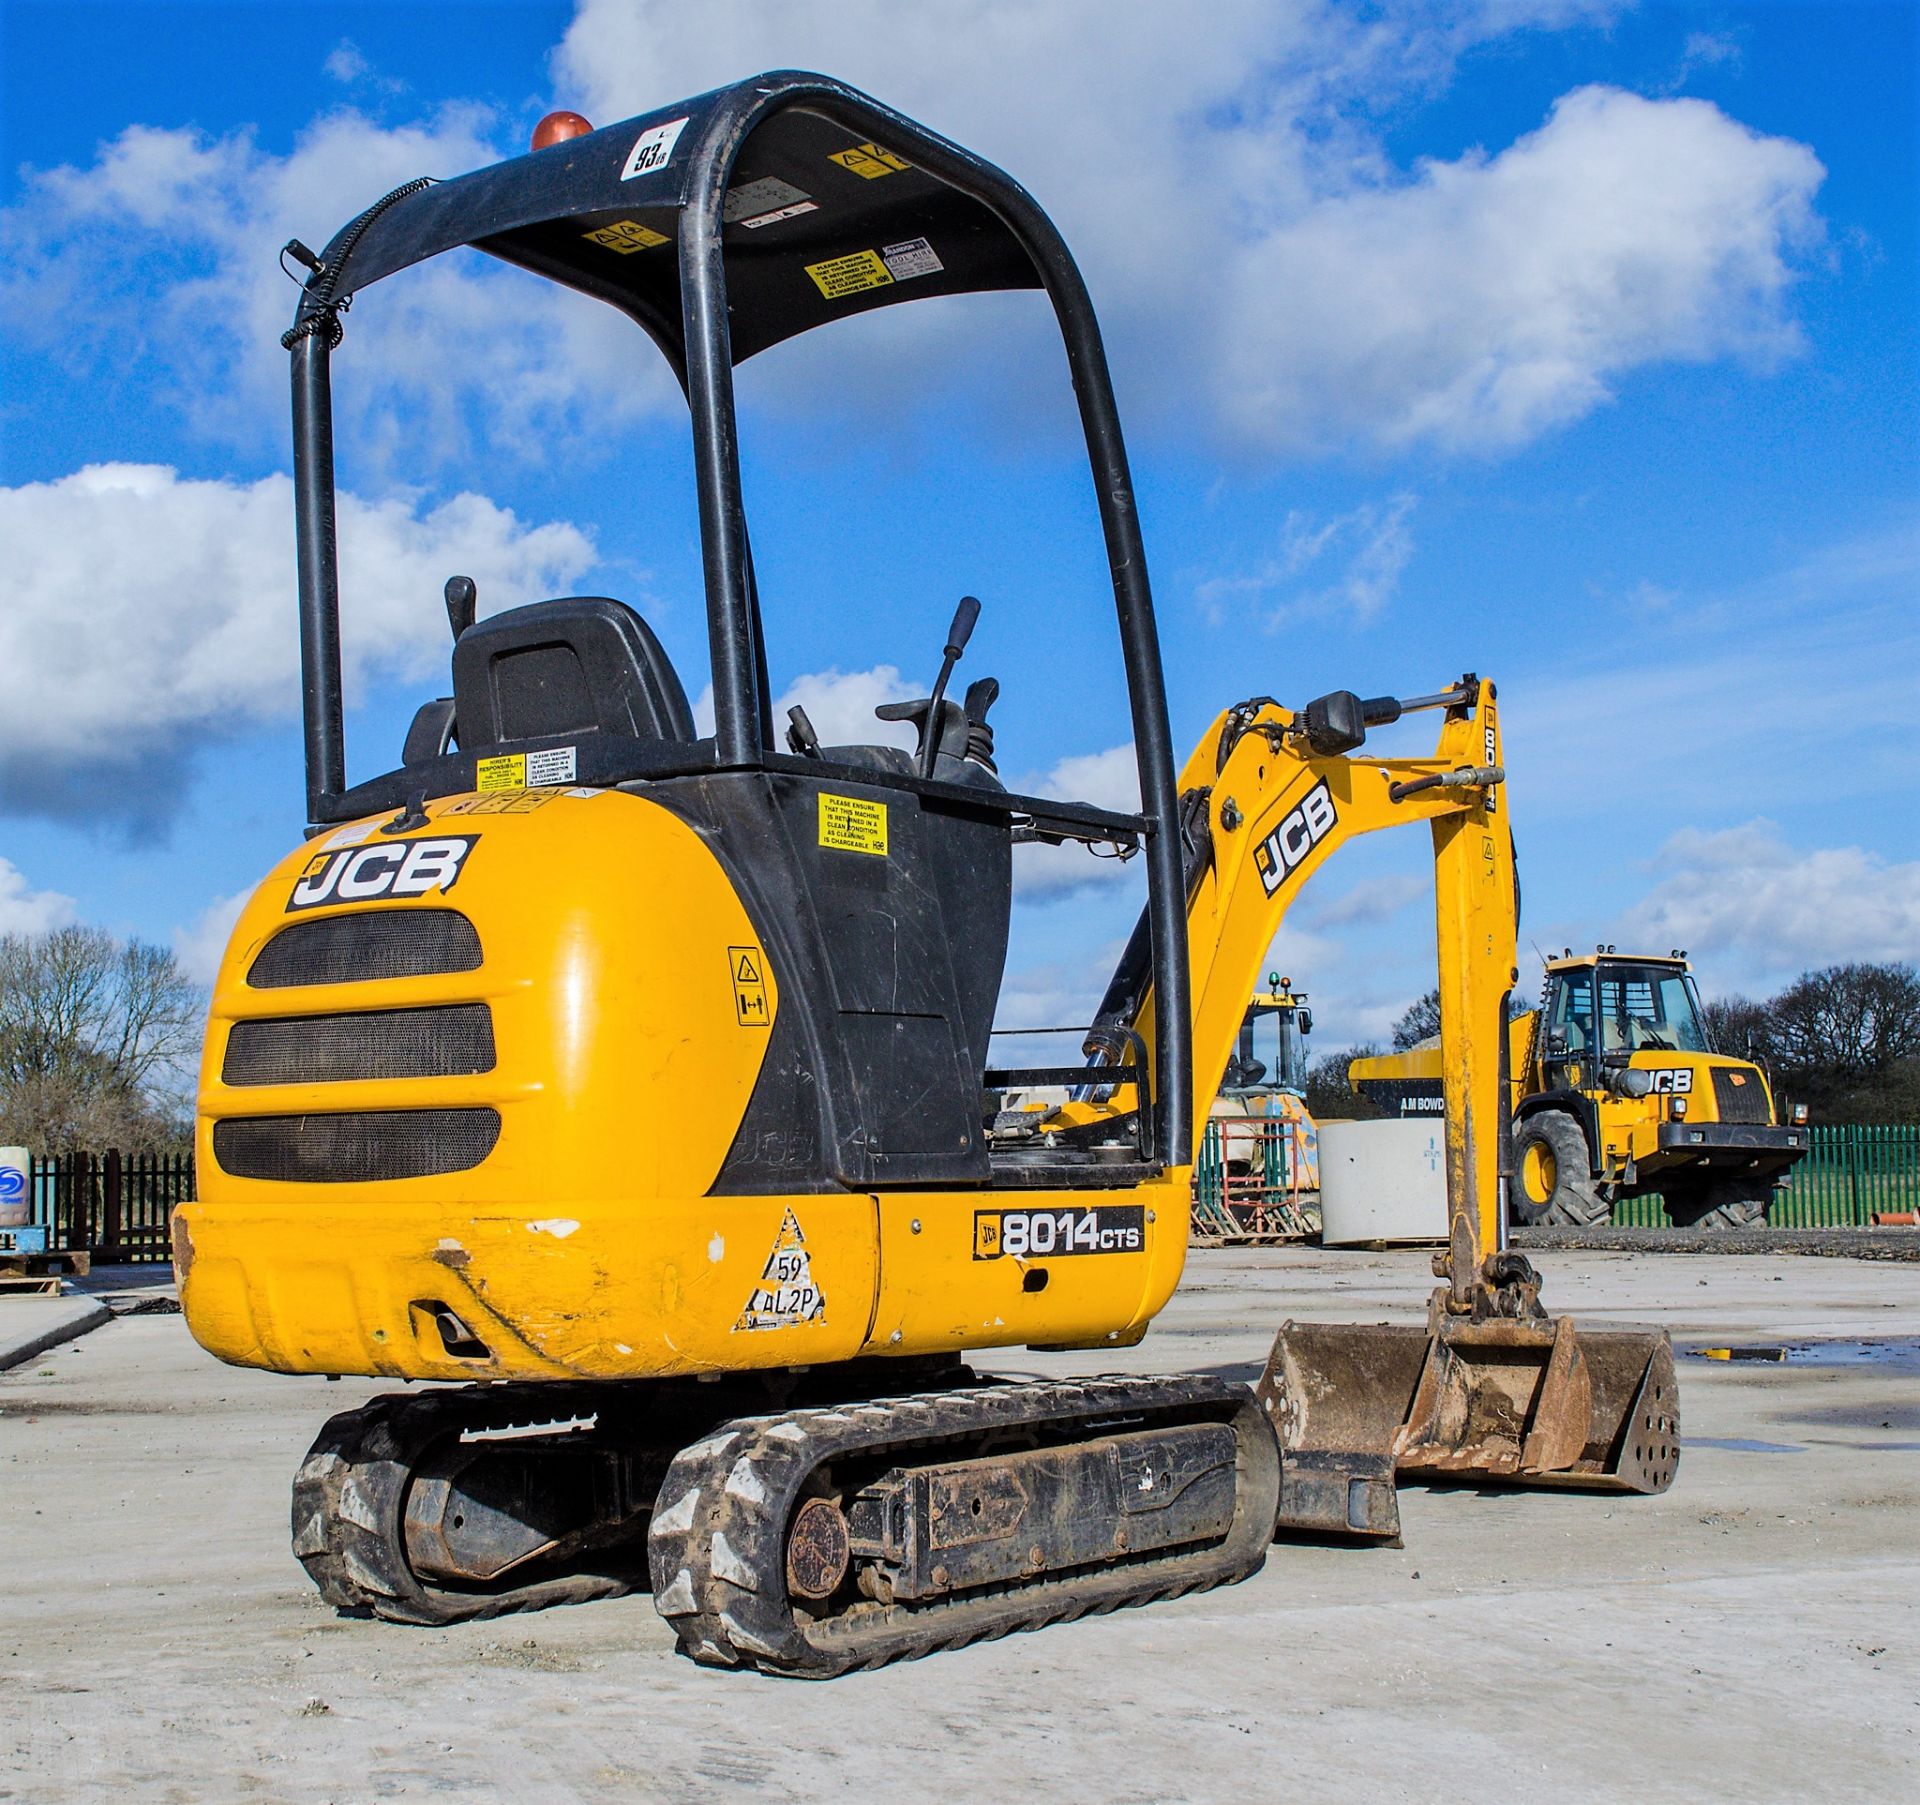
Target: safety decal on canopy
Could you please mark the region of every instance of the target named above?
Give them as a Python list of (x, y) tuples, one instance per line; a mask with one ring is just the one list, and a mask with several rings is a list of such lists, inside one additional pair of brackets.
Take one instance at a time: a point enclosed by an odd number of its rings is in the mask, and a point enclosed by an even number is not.
[(728, 189), (723, 207), (723, 221), (751, 230), (757, 229), (818, 210), (817, 204), (802, 190), (776, 177), (766, 177)]
[(785, 1211), (780, 1229), (758, 1285), (754, 1289), (734, 1326), (734, 1332), (784, 1328), (824, 1319), (825, 1297), (814, 1281), (804, 1237), (791, 1206)]
[(878, 179), (913, 167), (903, 159), (874, 143), (869, 142), (832, 154), (829, 160), (866, 179)]
[(690, 120), (687, 116), (648, 129), (637, 139), (621, 172), (621, 180), (626, 181), (664, 168), (671, 158), (679, 137)]
[(582, 235), (587, 239), (623, 255), (628, 255), (668, 243), (668, 236), (631, 219), (622, 219)]
[(865, 250), (804, 267), (825, 299), (836, 300), (858, 293), (892, 284), (896, 279), (878, 253), (872, 250)]
[(895, 281), (903, 281), (941, 271), (945, 266), (926, 238), (922, 237), (883, 247), (881, 254), (882, 260)]

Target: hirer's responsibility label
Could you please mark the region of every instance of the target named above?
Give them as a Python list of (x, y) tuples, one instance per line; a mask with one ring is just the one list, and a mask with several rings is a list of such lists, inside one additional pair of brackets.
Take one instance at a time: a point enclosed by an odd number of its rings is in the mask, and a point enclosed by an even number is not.
[(684, 117), (644, 131), (636, 141), (621, 172), (621, 180), (625, 181), (654, 172), (666, 166), (689, 119)]
[(384, 898), (421, 896), (436, 890), (444, 893), (453, 889), (478, 836), (448, 836), (413, 840), (388, 840), (377, 844), (320, 853), (311, 859), (288, 897), (287, 913), (332, 904), (366, 902)]
[(734, 1327), (734, 1332), (784, 1328), (824, 1320), (825, 1296), (814, 1281), (804, 1237), (792, 1208), (787, 1209), (758, 1285), (754, 1289)]
[(476, 761), (476, 790), (483, 791), (563, 786), (577, 781), (577, 747), (566, 746), (530, 752), (485, 757)]
[(824, 847), (885, 857), (888, 853), (888, 810), (886, 805), (872, 800), (821, 793), (818, 798), (818, 843)]

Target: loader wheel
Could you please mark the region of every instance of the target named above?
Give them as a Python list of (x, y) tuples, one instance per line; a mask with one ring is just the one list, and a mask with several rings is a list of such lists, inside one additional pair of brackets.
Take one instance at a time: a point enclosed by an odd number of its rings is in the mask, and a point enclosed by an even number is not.
[(1663, 1194), (1667, 1213), (1675, 1228), (1734, 1229), (1765, 1226), (1775, 1191), (1770, 1180), (1730, 1177), (1707, 1180)]
[(1585, 1227), (1605, 1220), (1611, 1213), (1611, 1203), (1599, 1196), (1590, 1174), (1587, 1141), (1579, 1124), (1562, 1110), (1544, 1110), (1516, 1125), (1514, 1132), (1514, 1179), (1511, 1192), (1513, 1214), (1522, 1224)]

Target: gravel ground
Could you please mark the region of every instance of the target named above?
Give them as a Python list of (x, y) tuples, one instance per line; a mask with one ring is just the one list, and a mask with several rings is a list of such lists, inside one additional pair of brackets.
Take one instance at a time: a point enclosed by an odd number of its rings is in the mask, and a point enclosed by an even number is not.
[[(1625, 1252), (1559, 1252), (1546, 1259), (1549, 1303), (1593, 1320), (1662, 1322), (1680, 1344), (1686, 1452), (1674, 1490), (1659, 1499), (1409, 1488), (1402, 1550), (1281, 1545), (1244, 1585), (817, 1686), (706, 1672), (681, 1659), (645, 1598), (432, 1632), (338, 1619), (320, 1604), (287, 1549), (287, 1484), (320, 1420), (377, 1388), (223, 1369), (197, 1350), (177, 1315), (130, 1314), (0, 1378), (0, 1521), (6, 1525), (7, 1604), (0, 1626), (0, 1799), (50, 1805), (89, 1801), (512, 1801), (923, 1800), (1249, 1801), (1293, 1796), (1418, 1801), (1491, 1789), (1539, 1800), (1883, 1800), (1911, 1796), (1920, 1761), (1920, 1267), (1723, 1253), (1677, 1260)], [(1282, 1248), (1201, 1252), (1155, 1334), (1123, 1357), (1129, 1369), (1253, 1372), (1281, 1318), (1418, 1320), (1428, 1256)], [(1825, 1353), (1775, 1362), (1705, 1360), (1688, 1348), (1820, 1344)], [(1092, 1358), (1014, 1352), (1007, 1371), (1091, 1370)]]

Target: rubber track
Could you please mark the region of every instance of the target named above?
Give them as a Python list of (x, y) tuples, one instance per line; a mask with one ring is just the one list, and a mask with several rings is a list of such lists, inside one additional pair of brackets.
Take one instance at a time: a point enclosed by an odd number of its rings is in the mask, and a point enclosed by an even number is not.
[[(1280, 1489), (1278, 1451), (1269, 1426), (1245, 1386), (1193, 1376), (1160, 1379), (1114, 1378), (993, 1386), (736, 1419), (680, 1453), (663, 1482), (648, 1534), (657, 1607), (674, 1627), (683, 1651), (700, 1663), (817, 1679), (1244, 1579), (1260, 1569), (1271, 1539)], [(1001, 1429), (1086, 1424), (1090, 1433), (1102, 1433), (1104, 1419), (1144, 1417), (1165, 1422), (1231, 1419), (1240, 1446), (1236, 1517), (1223, 1540), (1209, 1547), (1177, 1549), (922, 1605), (863, 1605), (813, 1624), (796, 1621), (785, 1584), (785, 1530), (808, 1475), (823, 1463), (853, 1455), (901, 1461)]]
[(408, 1482), (422, 1455), (436, 1442), (463, 1429), (528, 1427), (593, 1414), (599, 1400), (558, 1385), (519, 1391), (504, 1387), (433, 1394), (384, 1396), (332, 1418), (323, 1427), (296, 1476), (292, 1497), (292, 1549), (327, 1602), (344, 1613), (418, 1625), (441, 1625), (629, 1593), (642, 1581), (597, 1574), (565, 1575), (503, 1593), (462, 1593), (422, 1584), (405, 1558), (403, 1514)]

